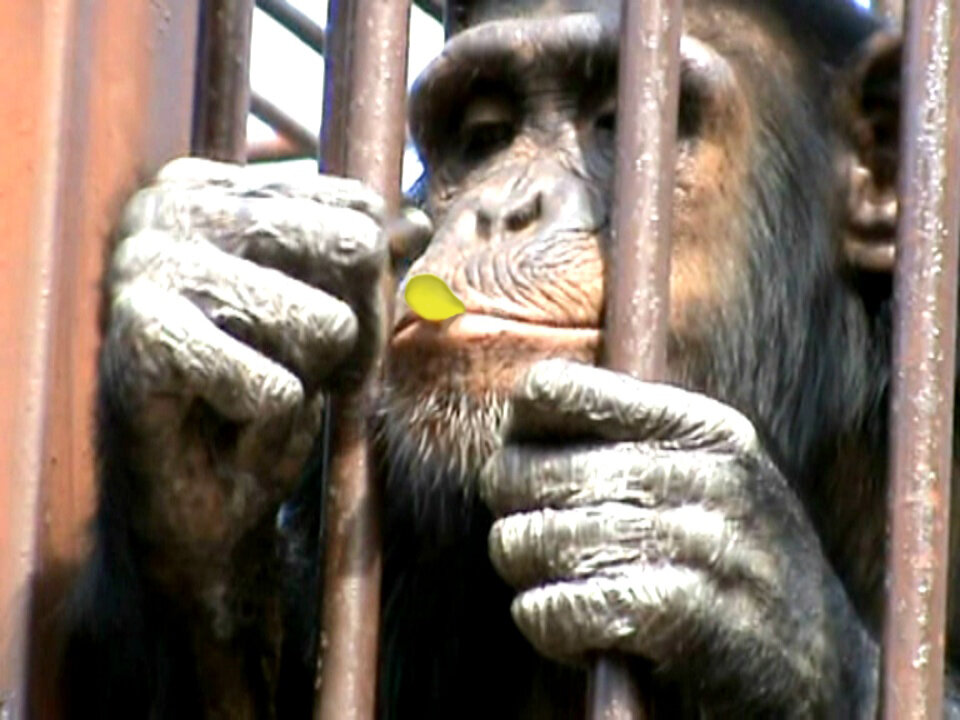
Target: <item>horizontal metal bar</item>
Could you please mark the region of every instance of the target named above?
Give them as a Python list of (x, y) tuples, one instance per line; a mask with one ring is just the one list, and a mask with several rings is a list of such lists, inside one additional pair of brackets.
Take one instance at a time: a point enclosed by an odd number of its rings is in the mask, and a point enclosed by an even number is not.
[[(325, 29), (316, 23), (308, 16), (297, 8), (284, 0), (256, 0), (256, 6), (294, 35), (318, 54), (324, 54), (326, 44)], [(416, 5), (427, 14), (435, 20), (442, 21), (444, 0), (417, 0)]]
[(325, 30), (304, 13), (284, 0), (256, 0), (256, 6), (321, 56), (325, 50)]
[(319, 132), (315, 133), (306, 128), (288, 115), (280, 108), (256, 92), (252, 92), (250, 100), (250, 112), (272, 128), (293, 145), (300, 156), (317, 158), (319, 151)]
[(248, 163), (272, 162), (303, 159), (316, 159), (313, 155), (304, 152), (302, 148), (283, 136), (278, 136), (264, 140), (258, 140), (248, 143), (246, 152)]
[(438, 21), (442, 21), (444, 8), (444, 0), (416, 0), (415, 4), (422, 10), (434, 19)]

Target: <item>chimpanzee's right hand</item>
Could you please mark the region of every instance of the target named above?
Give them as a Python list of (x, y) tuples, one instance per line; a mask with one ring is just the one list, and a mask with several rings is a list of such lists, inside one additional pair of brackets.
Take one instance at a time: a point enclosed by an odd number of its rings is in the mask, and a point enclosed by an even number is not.
[(318, 176), (313, 182), (298, 187), (265, 179), (264, 171), (184, 158), (166, 166), (153, 184), (137, 194), (127, 207), (106, 280), (108, 319), (101, 356), (101, 442), (123, 438), (123, 448), (105, 449), (126, 459), (106, 458), (140, 487), (123, 494), (136, 498), (137, 508), (127, 508), (135, 534), (176, 562), (206, 564), (211, 556), (227, 555), (252, 526), (267, 522), (294, 484), (320, 428), (323, 389), (357, 382), (370, 366), (378, 341), (380, 311), (377, 288), (386, 253), (382, 237), (383, 201), (357, 181)]

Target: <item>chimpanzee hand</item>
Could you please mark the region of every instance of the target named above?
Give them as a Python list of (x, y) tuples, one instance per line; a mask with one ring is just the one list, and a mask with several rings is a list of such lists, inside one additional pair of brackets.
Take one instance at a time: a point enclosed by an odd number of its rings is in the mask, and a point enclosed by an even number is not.
[(101, 357), (102, 436), (123, 447), (106, 450), (127, 459), (105, 458), (140, 488), (124, 492), (143, 504), (127, 510), (141, 538), (202, 567), (212, 556), (224, 556), (251, 526), (270, 519), (297, 477), (320, 426), (322, 388), (359, 379), (369, 366), (379, 334), (377, 284), (386, 254), (381, 234), (383, 200), (356, 181), (322, 177), (297, 187), (268, 179), (263, 171), (185, 158), (168, 164), (152, 185), (138, 193), (128, 205), (107, 277), (108, 320)]
[(497, 571), (520, 591), (511, 608), (516, 624), (539, 651), (555, 659), (580, 661), (595, 651), (613, 649), (646, 657), (665, 675), (681, 681), (690, 677), (709, 711), (758, 713), (775, 717), (852, 717), (875, 672), (875, 653), (828, 564), (800, 502), (763, 449), (751, 423), (736, 410), (700, 394), (570, 362), (551, 360), (534, 365), (517, 390), (505, 445), (485, 469), (480, 490), (497, 517), (488, 544)]

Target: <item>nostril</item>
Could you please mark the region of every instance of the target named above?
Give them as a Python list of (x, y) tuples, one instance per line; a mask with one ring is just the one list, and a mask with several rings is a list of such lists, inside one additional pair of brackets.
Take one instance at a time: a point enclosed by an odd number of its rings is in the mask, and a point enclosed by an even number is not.
[(476, 233), (478, 237), (487, 239), (491, 236), (493, 223), (491, 214), (483, 210), (481, 210), (476, 213)]
[(530, 199), (508, 213), (505, 219), (505, 226), (508, 231), (513, 232), (518, 232), (526, 228), (535, 222), (540, 218), (542, 211), (542, 195), (538, 192)]

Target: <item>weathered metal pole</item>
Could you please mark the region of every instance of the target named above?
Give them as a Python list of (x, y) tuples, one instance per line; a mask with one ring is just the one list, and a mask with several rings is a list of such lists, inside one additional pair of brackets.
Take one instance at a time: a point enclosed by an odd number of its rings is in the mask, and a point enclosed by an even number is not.
[(892, 393), (889, 591), (884, 637), (883, 714), (888, 720), (937, 719), (942, 717), (943, 670), (955, 367), (958, 249), (960, 233), (960, 5), (954, 0), (913, 0), (908, 4), (905, 31), (899, 182), (900, 209), (895, 286), (894, 372)]
[(250, 46), (254, 0), (203, 0), (201, 7), (192, 145), (193, 154), (215, 160), (242, 163), (246, 161), (246, 126), (250, 97), (249, 76)]
[[(606, 265), (606, 311), (604, 335), (604, 362), (607, 367), (648, 380), (665, 378), (669, 290), (671, 215), (675, 170), (675, 145), (679, 90), (679, 49), (682, 19), (682, 0), (622, 0), (617, 123), (617, 145), (612, 242)], [(617, 656), (601, 656), (592, 672), (588, 714), (592, 720), (625, 720), (643, 717), (645, 701), (631, 673)]]
[[(331, 397), (332, 410), (327, 413), (327, 427), (332, 429), (334, 450), (327, 471), (322, 546), (324, 571), (317, 702), (313, 713), (318, 720), (372, 720), (375, 712), (381, 577), (380, 494), (370, 460), (366, 421), (373, 392), (372, 380), (357, 392)], [(332, 0), (329, 8), (321, 153), (323, 172), (358, 178), (385, 197), (388, 213), (399, 209), (402, 156), (405, 136), (406, 62), (410, 0)], [(383, 286), (384, 329), (389, 328), (390, 285), (388, 277)]]
[(0, 364), (5, 369), (0, 388), (0, 718), (59, 718), (56, 695), (58, 631), (67, 589), (88, 548), (88, 524), (95, 500), (92, 424), (101, 302), (100, 283), (107, 239), (126, 198), (167, 160), (188, 151), (194, 74), (197, 1), (116, 2), (81, 0), (6, 0), (0, 4), (0, 121), (6, 135), (0, 170), (0, 266), (5, 279), (0, 294)]

